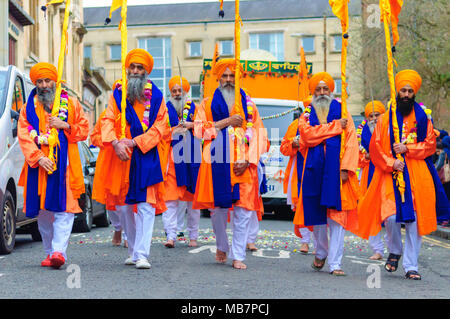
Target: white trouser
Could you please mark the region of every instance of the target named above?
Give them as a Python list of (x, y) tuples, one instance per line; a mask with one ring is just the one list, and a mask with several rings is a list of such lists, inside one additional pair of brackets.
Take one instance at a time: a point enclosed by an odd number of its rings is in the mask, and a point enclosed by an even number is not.
[(311, 236), (314, 234), (307, 228), (303, 227), (299, 229), (299, 230), (302, 236), (301, 241), (302, 244), (309, 244), (311, 240), (312, 237), (314, 243), (315, 246), (315, 240), (314, 236)]
[(188, 202), (182, 201), (178, 201), (177, 221), (177, 232), (183, 232), (185, 227), (185, 218), (187, 207)]
[(107, 210), (107, 213), (111, 222), (112, 226), (113, 226), (115, 231), (122, 231), (122, 236), (123, 240), (127, 240), (126, 233), (124, 227), (122, 226), (124, 222), (123, 221), (123, 214), (121, 214), (117, 211)]
[(256, 213), (252, 215), (251, 216), (249, 224), (249, 231), (248, 236), (247, 243), (255, 243), (256, 241), (257, 235), (259, 231), (259, 223), (257, 214)]
[(150, 250), (155, 217), (155, 208), (148, 203), (137, 203), (137, 214), (133, 213), (133, 205), (116, 206), (117, 211), (124, 215), (124, 228), (126, 229), (128, 244), (128, 254), (135, 262), (139, 259), (147, 259), (150, 255)]
[(230, 259), (244, 261), (246, 254), (246, 247), (249, 229), (249, 223), (252, 215), (257, 213), (254, 211), (249, 211), (240, 207), (236, 207), (230, 213), (232, 216), (231, 220), (233, 232), (231, 250), (229, 246), (228, 237), (226, 232), (228, 215), (228, 208), (214, 208), (211, 213), (211, 219), (213, 228), (216, 238), (216, 245), (219, 250), (230, 254)]
[(182, 224), (184, 224), (184, 217), (186, 214), (186, 208), (187, 210), (187, 230), (189, 234), (189, 238), (193, 240), (197, 240), (198, 236), (198, 232), (200, 216), (200, 210), (196, 209), (192, 209), (192, 202), (178, 201), (170, 201), (166, 202), (167, 211), (163, 213), (163, 223), (165, 231), (167, 234), (167, 240), (176, 240), (177, 231), (180, 231), (179, 225), (180, 215), (182, 219)]
[[(192, 240), (197, 240), (198, 238), (198, 233), (200, 217), (200, 210), (198, 209), (193, 209), (192, 207), (193, 203), (191, 202), (181, 202), (183, 203), (187, 203), (187, 230), (189, 234), (189, 238)], [(184, 217), (184, 212), (183, 215)]]
[(341, 269), (341, 261), (343, 256), (344, 246), (345, 229), (341, 225), (329, 218), (328, 219), (328, 226), (330, 231), (330, 235), (329, 244), (328, 242), (327, 225), (322, 225), (314, 226), (314, 234), (316, 246), (316, 258), (321, 259), (328, 258), (329, 271), (331, 272), (335, 270)]
[(178, 200), (174, 200), (172, 201), (168, 201), (165, 203), (167, 208), (167, 210), (162, 214), (162, 218), (164, 229), (167, 235), (167, 240), (171, 240), (175, 241), (177, 236), (177, 214), (179, 205), (179, 201)]
[(420, 251), (422, 237), (418, 233), (416, 221), (411, 223), (405, 223), (406, 236), (405, 237), (405, 246), (404, 253), (402, 254), (403, 250), (401, 231), (401, 223), (396, 223), (396, 216), (394, 215), (385, 220), (385, 227), (387, 235), (386, 242), (389, 253), (399, 255), (403, 255), (403, 267), (406, 272), (413, 270), (418, 272), (418, 259)]
[(374, 253), (378, 253), (383, 256), (384, 254), (384, 245), (381, 233), (381, 231), (375, 236), (370, 236), (368, 242), (369, 240), (369, 244)]
[(37, 220), (39, 229), (46, 254), (51, 256), (54, 252), (59, 252), (67, 259), (66, 251), (68, 246), (69, 240), (73, 225), (75, 214), (64, 212), (52, 212), (44, 210), (40, 210)]

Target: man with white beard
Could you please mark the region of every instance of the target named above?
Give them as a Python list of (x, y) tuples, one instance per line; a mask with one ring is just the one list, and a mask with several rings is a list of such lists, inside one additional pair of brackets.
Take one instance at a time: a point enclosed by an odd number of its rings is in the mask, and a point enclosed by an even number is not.
[[(377, 100), (375, 100), (368, 103), (365, 107), (365, 120), (358, 127), (357, 132), (357, 136), (359, 144), (359, 168), (362, 169), (360, 184), (362, 197), (365, 194), (373, 176), (375, 167), (370, 158), (369, 149), (370, 142), (379, 117), (385, 112), (385, 108), (382, 102)], [(374, 260), (379, 260), (383, 259), (384, 251), (384, 245), (380, 232), (375, 236), (369, 236), (369, 244), (374, 253), (369, 259)]]
[[(246, 269), (245, 260), (250, 218), (260, 209), (260, 199), (257, 167), (261, 154), (267, 151), (267, 133), (264, 127), (256, 106), (250, 106), (247, 101), (245, 92), (240, 88), (241, 104), (235, 106), (235, 72), (238, 66), (243, 74), (242, 65), (236, 65), (234, 58), (220, 59), (216, 64), (213, 72), (220, 84), (212, 96), (204, 99), (199, 107), (195, 117), (194, 132), (195, 136), (204, 140), (202, 161), (200, 166), (193, 207), (197, 209), (209, 209), (211, 213), (211, 220), (216, 238), (216, 261), (220, 263), (226, 263), (228, 252), (233, 261), (232, 266), (236, 269)], [(229, 213), (232, 221), (233, 236), (232, 243), (230, 248), (226, 231)]]
[[(315, 258), (312, 265), (313, 269), (318, 270), (322, 269), (328, 257), (329, 273), (336, 276), (344, 276), (345, 274), (341, 267), (341, 263), (344, 247), (344, 238), (346, 229), (356, 233), (357, 227), (357, 203), (359, 192), (358, 180), (356, 174), (358, 163), (358, 143), (352, 118), (349, 113), (347, 118), (341, 118), (342, 112), (340, 103), (333, 99), (332, 94), (335, 84), (330, 74), (323, 72), (315, 74), (310, 80), (309, 87), (314, 96), (311, 104), (300, 117), (298, 129), (300, 138), (299, 145), (303, 145), (300, 149), (305, 162), (293, 224), (300, 226), (312, 226), (317, 245)], [(340, 157), (342, 142), (344, 151), (342, 159)], [(343, 142), (341, 135), (345, 129), (345, 139)], [(330, 238), (328, 241), (327, 224), (330, 231)]]
[(167, 209), (163, 214), (163, 223), (167, 238), (165, 245), (168, 248), (173, 248), (177, 237), (178, 215), (185, 215), (186, 209), (188, 213), (187, 222), (187, 228), (189, 235), (189, 247), (197, 247), (198, 230), (200, 215), (200, 210), (192, 208), (192, 202), (195, 191), (199, 166), (201, 161), (201, 141), (193, 136), (193, 120), (195, 112), (195, 104), (191, 101), (186, 99), (186, 95), (190, 89), (190, 85), (186, 79), (175, 76), (169, 82), (170, 97), (167, 106), (169, 116), (170, 128), (170, 133), (167, 137), (167, 142), (170, 146), (166, 155), (167, 163), (165, 170), (166, 178), (164, 184), (165, 191), (164, 198)]
[(163, 173), (161, 157), (164, 149), (162, 143), (163, 139), (169, 133), (167, 110), (162, 93), (148, 77), (153, 68), (153, 58), (148, 52), (142, 49), (134, 49), (129, 52), (125, 60), (125, 66), (127, 70), (127, 94), (125, 137), (121, 136), (122, 125), (120, 120), (122, 108), (122, 89), (117, 86), (111, 96), (104, 116), (102, 120), (102, 144), (113, 146), (105, 149), (105, 160), (101, 166), (96, 168), (96, 172), (99, 176), (98, 182), (105, 186), (105, 198), (111, 199), (111, 203), (116, 205), (116, 210), (124, 216), (124, 226), (126, 230), (128, 245), (128, 257), (125, 261), (125, 265), (134, 265), (139, 269), (149, 269), (151, 266), (148, 260), (150, 253), (151, 243), (155, 214), (159, 214), (166, 210), (163, 198)]

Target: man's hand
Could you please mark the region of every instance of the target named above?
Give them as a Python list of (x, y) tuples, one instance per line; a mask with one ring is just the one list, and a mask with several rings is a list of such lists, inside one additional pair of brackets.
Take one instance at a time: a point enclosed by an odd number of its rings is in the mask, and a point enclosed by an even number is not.
[(402, 154), (407, 152), (408, 151), (407, 146), (401, 143), (396, 143), (393, 145), (394, 151), (397, 154)]
[(135, 147), (136, 147), (136, 143), (133, 139), (129, 139), (126, 138), (122, 139), (119, 141), (122, 143), (131, 150)]
[(188, 130), (192, 130), (194, 128), (194, 124), (193, 122), (189, 122), (185, 121), (186, 122), (183, 122), (182, 126)]
[(243, 118), (240, 115), (236, 114), (228, 118), (229, 122), (229, 126), (237, 127), (241, 127), (243, 122)]
[(370, 154), (366, 152), (365, 154), (365, 158), (366, 160), (370, 160)]
[(63, 121), (57, 117), (50, 117), (49, 122), (50, 129), (51, 128), (53, 128), (67, 130), (71, 127), (70, 126), (67, 122)]
[(347, 127), (348, 119), (344, 118), (343, 118), (339, 120), (341, 124), (343, 130), (344, 129)]
[(348, 171), (346, 170), (341, 170), (340, 174), (341, 176), (342, 183), (343, 183), (347, 182), (348, 178)]
[(51, 172), (53, 169), (53, 164), (51, 160), (47, 157), (42, 157), (38, 162), (39, 166), (40, 166), (45, 169), (47, 173)]
[(180, 123), (180, 124), (176, 125), (178, 126), (173, 127), (172, 132), (173, 135), (178, 134), (183, 134), (187, 132), (189, 130), (183, 126), (184, 125)]
[(292, 144), (294, 148), (298, 148), (299, 146), (299, 135), (298, 135), (293, 139)]
[(129, 160), (130, 158), (129, 153), (130, 155), (131, 151), (123, 142), (119, 141), (114, 141), (112, 144), (116, 153), (120, 160), (125, 161)]
[(233, 171), (236, 176), (239, 176), (243, 174), (249, 165), (248, 161), (241, 163), (234, 163), (233, 167)]
[(399, 171), (403, 172), (403, 171), (405, 164), (404, 162), (397, 159), (396, 159), (393, 166), (393, 169)]

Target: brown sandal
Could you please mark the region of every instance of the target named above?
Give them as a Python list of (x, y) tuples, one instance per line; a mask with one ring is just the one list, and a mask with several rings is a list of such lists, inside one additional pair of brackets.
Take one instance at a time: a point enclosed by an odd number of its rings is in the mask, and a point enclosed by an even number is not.
[[(314, 257), (314, 261), (313, 261), (312, 265), (311, 265), (314, 270), (319, 271), (323, 268), (325, 264), (326, 258), (324, 259), (320, 259), (316, 257)], [(316, 265), (318, 264), (319, 266)]]

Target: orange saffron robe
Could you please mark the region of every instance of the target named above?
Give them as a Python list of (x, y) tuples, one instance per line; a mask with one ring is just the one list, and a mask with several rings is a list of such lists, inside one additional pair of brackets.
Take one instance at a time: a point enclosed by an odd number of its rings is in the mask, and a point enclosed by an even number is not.
[[(263, 210), (261, 197), (259, 194), (259, 188), (257, 166), (261, 155), (267, 151), (268, 140), (266, 131), (256, 107), (253, 107), (253, 136), (250, 141), (250, 145), (245, 145), (245, 158), (250, 164), (243, 175), (237, 177), (233, 173), (233, 164), (230, 162), (231, 170), (231, 181), (232, 185), (239, 183), (240, 196), (240, 200), (233, 204), (233, 206), (241, 207), (251, 211), (256, 211), (260, 215)], [(215, 207), (214, 202), (212, 179), (211, 156), (211, 141), (215, 138), (218, 131), (215, 129), (211, 109), (212, 98), (205, 98), (198, 108), (197, 113), (194, 119), (194, 135), (204, 140), (202, 155), (202, 161), (199, 170), (195, 194), (193, 204), (193, 209), (212, 209)], [(232, 154), (236, 150), (230, 147), (230, 158), (237, 158)], [(234, 145), (230, 136), (228, 145)], [(234, 107), (229, 116), (236, 114)], [(240, 111), (241, 116), (245, 119), (242, 108)]]
[[(104, 146), (104, 158), (98, 163), (96, 168), (97, 182), (101, 183), (102, 187), (95, 185), (96, 192), (93, 198), (101, 203), (106, 204), (106, 198), (109, 206), (124, 205), (129, 186), (129, 174), (131, 158), (127, 161), (121, 161), (117, 156), (111, 144), (114, 140), (119, 140), (121, 135), (121, 114), (117, 106), (113, 95), (111, 94), (105, 114), (101, 121), (101, 139)], [(167, 146), (163, 143), (163, 139), (169, 132), (167, 108), (163, 99), (155, 121), (152, 127), (143, 134), (134, 138), (140, 150), (145, 153), (157, 146), (161, 163), (161, 168), (165, 167), (166, 163), (164, 156)], [(151, 204), (156, 210), (156, 214), (163, 213), (166, 209), (163, 199), (164, 189), (164, 185), (162, 181), (161, 183), (147, 187), (147, 203)], [(142, 121), (145, 109), (145, 105), (138, 101), (136, 101), (133, 106), (139, 119)], [(126, 121), (125, 137), (131, 140), (130, 124)]]
[[(394, 163), (396, 159), (391, 151), (389, 129), (389, 112), (386, 112), (378, 122), (370, 143), (370, 153), (375, 169), (371, 183), (366, 193), (358, 205), (359, 223), (358, 237), (366, 238), (377, 235), (381, 228), (381, 223), (396, 213), (396, 207), (392, 176)], [(435, 152), (436, 146), (436, 136), (430, 119), (427, 128), (427, 136), (423, 142), (407, 144), (406, 163), (410, 177), (411, 187), (414, 206), (416, 211), (419, 236), (427, 235), (437, 229), (435, 205), (435, 189), (432, 177), (424, 160)], [(403, 119), (407, 124), (407, 132), (414, 126), (415, 116), (414, 110)]]
[[(327, 214), (329, 218), (337, 222), (347, 230), (355, 233), (358, 227), (357, 204), (359, 196), (359, 185), (356, 173), (358, 166), (358, 154), (359, 150), (355, 127), (352, 118), (349, 113), (345, 139), (344, 155), (341, 161), (340, 170), (348, 170), (348, 180), (344, 183), (342, 183), (341, 192), (342, 211), (328, 209)], [(302, 148), (301, 151), (305, 159), (304, 164), (306, 163), (308, 148), (317, 146), (328, 138), (341, 134), (343, 130), (339, 120), (335, 120), (329, 123), (315, 126), (310, 125), (302, 114), (299, 120), (299, 131)], [(300, 194), (298, 198), (296, 210), (293, 223), (300, 226), (304, 226), (302, 187), (309, 187), (304, 184), (300, 189)]]
[[(84, 179), (82, 170), (82, 166), (77, 143), (86, 139), (89, 132), (89, 123), (80, 103), (75, 99), (69, 96), (69, 109), (67, 122), (71, 127), (70, 132), (66, 131), (64, 132), (68, 140), (68, 168), (66, 172), (66, 189), (67, 193), (66, 206), (66, 212), (75, 213), (83, 212), (78, 203), (78, 199), (85, 191)], [(18, 185), (24, 187), (24, 213), (26, 209), (26, 195), (27, 187), (28, 165), (34, 169), (40, 165), (38, 163), (40, 158), (48, 156), (49, 150), (48, 145), (42, 145), (40, 150), (31, 138), (28, 129), (29, 123), (27, 119), (26, 108), (25, 104), (20, 111), (20, 117), (18, 123), (18, 137), (19, 143), (25, 158), (25, 162), (19, 180)], [(36, 114), (39, 119), (39, 128), (40, 132), (45, 134), (49, 128), (49, 120), (52, 115), (45, 111), (41, 102), (37, 101), (35, 106)], [(44, 210), (45, 199), (45, 195), (48, 173), (41, 167), (39, 167), (39, 180), (38, 192), (41, 200), (40, 207)]]

